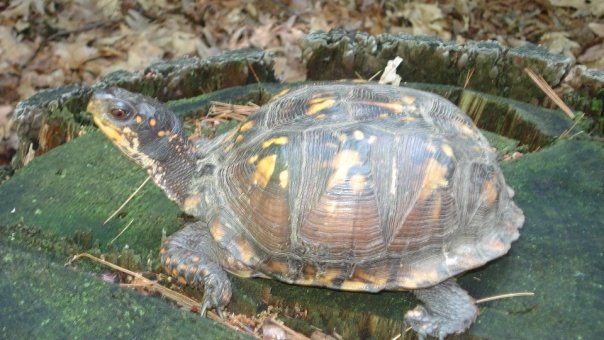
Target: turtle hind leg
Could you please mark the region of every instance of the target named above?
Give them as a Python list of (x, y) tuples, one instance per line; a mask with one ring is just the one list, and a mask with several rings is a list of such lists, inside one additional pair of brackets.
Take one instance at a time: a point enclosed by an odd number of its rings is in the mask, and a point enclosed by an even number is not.
[(186, 284), (196, 287), (203, 287), (204, 295), (200, 312), (203, 317), (208, 308), (214, 308), (222, 316), (222, 309), (230, 300), (232, 293), (231, 283), (225, 271), (219, 264), (219, 257), (220, 251), (209, 232), (207, 225), (201, 222), (195, 222), (188, 225), (165, 240), (160, 250), (162, 267), (170, 275), (177, 278), (179, 283)]
[(478, 309), (475, 304), (474, 299), (452, 279), (450, 279), (432, 287), (413, 291), (416, 297), (424, 303), (407, 312), (405, 316), (405, 323), (411, 327), (418, 335), (420, 339), (430, 336), (443, 339), (450, 334), (463, 332), (474, 322), (478, 314)]

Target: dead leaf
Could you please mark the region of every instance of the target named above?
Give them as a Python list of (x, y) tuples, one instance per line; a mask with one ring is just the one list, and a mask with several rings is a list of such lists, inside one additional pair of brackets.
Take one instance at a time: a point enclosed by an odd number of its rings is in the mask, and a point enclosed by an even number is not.
[(32, 45), (18, 40), (17, 38), (10, 28), (5, 26), (0, 26), (0, 72), (4, 72), (10, 64), (18, 64), (28, 59), (33, 55), (34, 49)]
[(593, 23), (589, 23), (588, 26), (596, 35), (600, 37), (604, 37), (604, 23), (600, 23), (592, 22)]
[(545, 33), (541, 38), (539, 42), (542, 46), (546, 47), (550, 52), (555, 53), (563, 54), (569, 57), (574, 58), (575, 53), (573, 52), (578, 52), (580, 49), (580, 45), (574, 41), (573, 41), (568, 38), (569, 34), (565, 32), (551, 32), (549, 33)]

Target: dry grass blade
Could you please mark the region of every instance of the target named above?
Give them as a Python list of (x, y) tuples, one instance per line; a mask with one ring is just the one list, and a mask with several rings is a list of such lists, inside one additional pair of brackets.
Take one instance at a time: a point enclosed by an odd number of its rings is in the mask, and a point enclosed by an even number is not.
[[(578, 124), (584, 117), (585, 115), (584, 113), (580, 115), (569, 128), (562, 133), (559, 138), (563, 138), (567, 136)], [(577, 133), (574, 135), (573, 136), (577, 135), (583, 132), (584, 131), (579, 131), (581, 132)]]
[(117, 235), (107, 244), (111, 244), (121, 236), (130, 226), (133, 222), (134, 220), (133, 218)]
[(130, 195), (116, 211), (105, 220), (103, 224), (107, 223), (114, 217), (126, 206), (128, 202), (132, 200), (133, 198), (142, 188), (150, 179), (150, 177), (147, 177), (143, 183)]
[(525, 68), (524, 70), (538, 87), (563, 111), (569, 118), (574, 119), (576, 115), (572, 111), (564, 102), (545, 80), (545, 79), (528, 68)]
[(502, 299), (518, 297), (529, 296), (534, 296), (534, 292), (520, 292), (518, 293), (513, 293), (505, 294), (479, 299), (475, 301), (476, 304), (480, 304), (486, 302)]
[(470, 81), (473, 76), (474, 72), (475, 72), (475, 68), (472, 68), (467, 74), (465, 79), (463, 88), (466, 89), (469, 84)]
[[(102, 264), (115, 270), (129, 275), (135, 278), (139, 282), (143, 283), (136, 286), (145, 286), (150, 290), (157, 292), (166, 298), (173, 301), (179, 305), (190, 310), (192, 310), (200, 307), (201, 303), (181, 294), (163, 286), (156, 282), (146, 278), (140, 274), (99, 258), (87, 253), (80, 253), (70, 258), (66, 265), (70, 265), (81, 258), (86, 258)], [(241, 331), (242, 330), (230, 324), (225, 322), (215, 313), (211, 311), (207, 311), (207, 317), (237, 331)], [(245, 332), (249, 335), (255, 336), (253, 333)], [(130, 285), (121, 285), (125, 287)]]

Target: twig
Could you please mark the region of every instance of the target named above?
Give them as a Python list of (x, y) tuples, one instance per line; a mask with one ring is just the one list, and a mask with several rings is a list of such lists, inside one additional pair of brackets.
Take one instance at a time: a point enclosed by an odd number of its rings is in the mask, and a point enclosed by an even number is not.
[(132, 219), (118, 234), (118, 235), (113, 238), (108, 244), (111, 244), (125, 232), (130, 226), (133, 223), (134, 219)]
[[(168, 299), (173, 301), (182, 306), (191, 310), (200, 307), (201, 303), (161, 285), (161, 284), (146, 278), (139, 273), (127, 269), (87, 253), (80, 253), (70, 258), (66, 265), (70, 265), (81, 258), (86, 258), (98, 262), (119, 272), (123, 272), (148, 285), (149, 288), (159, 293)], [(217, 314), (212, 311), (207, 311), (207, 317), (224, 325), (232, 329), (240, 331), (241, 330), (228, 323), (224, 322)]]
[(108, 222), (123, 209), (126, 205), (142, 188), (151, 178), (147, 177), (143, 183), (130, 195), (116, 211), (105, 220), (103, 224), (105, 224)]
[(521, 292), (517, 293), (513, 293), (498, 295), (490, 297), (479, 299), (475, 301), (476, 304), (480, 304), (486, 302), (502, 299), (517, 297), (528, 296), (534, 296), (534, 292)]
[(538, 75), (534, 72), (528, 68), (524, 68), (524, 70), (538, 87), (563, 111), (569, 118), (574, 119), (575, 115), (569, 107), (564, 102), (545, 80), (542, 76)]

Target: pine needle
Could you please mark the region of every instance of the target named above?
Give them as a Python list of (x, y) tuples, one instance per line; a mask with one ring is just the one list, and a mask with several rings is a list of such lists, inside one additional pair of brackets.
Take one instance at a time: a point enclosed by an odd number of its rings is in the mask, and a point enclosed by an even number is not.
[(486, 302), (502, 299), (518, 297), (527, 296), (534, 296), (534, 292), (521, 292), (517, 293), (513, 293), (498, 295), (490, 297), (479, 299), (475, 301), (476, 304), (480, 304)]
[(571, 110), (551, 87), (543, 77), (537, 74), (528, 68), (525, 68), (524, 70), (538, 87), (563, 111), (569, 118), (574, 119), (575, 115)]
[(132, 200), (133, 198), (142, 188), (150, 179), (150, 177), (147, 177), (143, 183), (130, 195), (116, 211), (107, 218), (103, 224), (107, 223), (114, 217), (126, 206), (128, 202)]
[(108, 244), (109, 245), (111, 244), (123, 234), (130, 226), (133, 222), (135, 220), (133, 218), (118, 234), (118, 235), (113, 238)]

